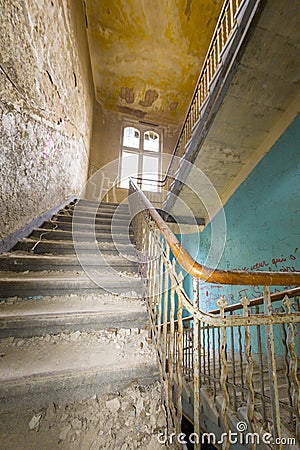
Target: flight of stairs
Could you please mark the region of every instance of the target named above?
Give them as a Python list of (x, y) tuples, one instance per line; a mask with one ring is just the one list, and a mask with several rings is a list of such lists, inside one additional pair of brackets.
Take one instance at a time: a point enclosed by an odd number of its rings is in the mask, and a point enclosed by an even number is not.
[[(54, 402), (74, 402), (121, 389), (133, 382), (145, 384), (158, 380), (158, 371), (153, 350), (147, 339), (147, 312), (142, 300), (142, 283), (140, 279), (133, 246), (128, 244), (128, 231), (129, 215), (128, 206), (102, 202), (98, 209), (96, 203), (85, 200), (80, 200), (67, 206), (28, 237), (23, 239), (8, 253), (0, 256), (0, 414), (8, 414), (19, 409), (30, 407), (36, 411)], [(79, 264), (74, 248), (72, 232), (72, 219), (75, 208), (76, 212), (78, 246), (85, 264)], [(90, 219), (97, 209), (95, 235), (91, 232)], [(102, 266), (103, 262), (95, 252), (95, 236), (97, 246), (109, 267)], [(112, 218), (118, 242), (117, 249), (111, 235)], [(93, 274), (100, 277), (101, 283), (94, 283)], [(133, 233), (129, 227), (129, 240)]]

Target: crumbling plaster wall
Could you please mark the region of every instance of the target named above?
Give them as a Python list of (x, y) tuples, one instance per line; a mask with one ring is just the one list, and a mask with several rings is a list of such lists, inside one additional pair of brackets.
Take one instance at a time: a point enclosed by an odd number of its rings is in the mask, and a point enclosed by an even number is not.
[(0, 239), (17, 230), (43, 212), (53, 207), (80, 190), (86, 180), (89, 152), (94, 97), (82, 2), (78, 0), (0, 0), (0, 33), (1, 37), (0, 76)]

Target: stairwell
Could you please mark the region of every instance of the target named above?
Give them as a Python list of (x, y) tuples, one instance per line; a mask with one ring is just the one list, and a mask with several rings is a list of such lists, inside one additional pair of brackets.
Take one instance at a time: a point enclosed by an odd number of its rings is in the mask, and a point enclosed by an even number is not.
[[(126, 243), (126, 223), (130, 222), (128, 205), (119, 206), (112, 203), (102, 203), (97, 210), (95, 220), (95, 237), (89, 229), (89, 219), (96, 207), (95, 203), (80, 199), (66, 206), (27, 238), (22, 239), (10, 252), (0, 256), (0, 376), (1, 422), (0, 449), (66, 448), (97, 449), (161, 448), (155, 435), (165, 427), (165, 417), (160, 401), (160, 384), (154, 349), (148, 339), (146, 306), (142, 300), (142, 283), (139, 277), (133, 247)], [(79, 262), (75, 251), (72, 233), (72, 220), (75, 206), (80, 242), (76, 243), (84, 260), (84, 269)], [(118, 248), (112, 240), (111, 229), (113, 219), (117, 232)], [(107, 265), (102, 265), (95, 251), (95, 243)], [(91, 277), (91, 272), (99, 276), (103, 283), (95, 283)], [(108, 265), (119, 282), (112, 285), (113, 278), (107, 269)], [(133, 238), (130, 228), (128, 237)]]

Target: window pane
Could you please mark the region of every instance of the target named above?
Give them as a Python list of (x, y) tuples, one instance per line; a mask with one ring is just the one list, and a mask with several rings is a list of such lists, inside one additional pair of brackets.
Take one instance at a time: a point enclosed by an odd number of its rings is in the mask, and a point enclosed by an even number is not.
[(138, 175), (138, 153), (123, 152), (121, 162), (121, 178), (120, 187), (124, 188), (128, 188), (129, 186), (129, 177), (137, 177)]
[(123, 146), (125, 146), (133, 148), (139, 148), (140, 134), (139, 130), (133, 127), (126, 127), (124, 130), (123, 142)]
[(147, 191), (157, 191), (158, 187), (156, 182), (155, 181), (159, 179), (159, 160), (156, 156), (152, 156), (144, 155), (143, 158), (143, 178), (148, 178), (154, 181), (146, 181), (148, 180), (143, 181), (142, 185), (142, 189), (143, 189)]
[(144, 150), (159, 152), (159, 135), (156, 133), (152, 131), (146, 131), (144, 134)]

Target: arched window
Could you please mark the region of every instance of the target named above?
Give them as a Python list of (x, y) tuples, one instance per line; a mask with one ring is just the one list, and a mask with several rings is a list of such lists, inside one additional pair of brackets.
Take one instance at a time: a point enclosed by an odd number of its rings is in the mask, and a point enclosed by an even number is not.
[(127, 127), (125, 128), (124, 129), (123, 142), (123, 146), (130, 147), (137, 149), (139, 148), (140, 137), (140, 133), (139, 130), (133, 127)]
[(143, 126), (124, 126), (122, 133), (121, 158), (120, 161), (120, 187), (128, 189), (130, 177), (144, 177), (143, 181), (138, 183), (144, 190), (153, 191), (158, 191), (158, 185), (156, 181), (160, 178), (161, 166), (161, 135), (157, 132), (150, 130)]
[(159, 152), (159, 136), (156, 132), (150, 131), (146, 131), (144, 134), (144, 150), (149, 151)]

